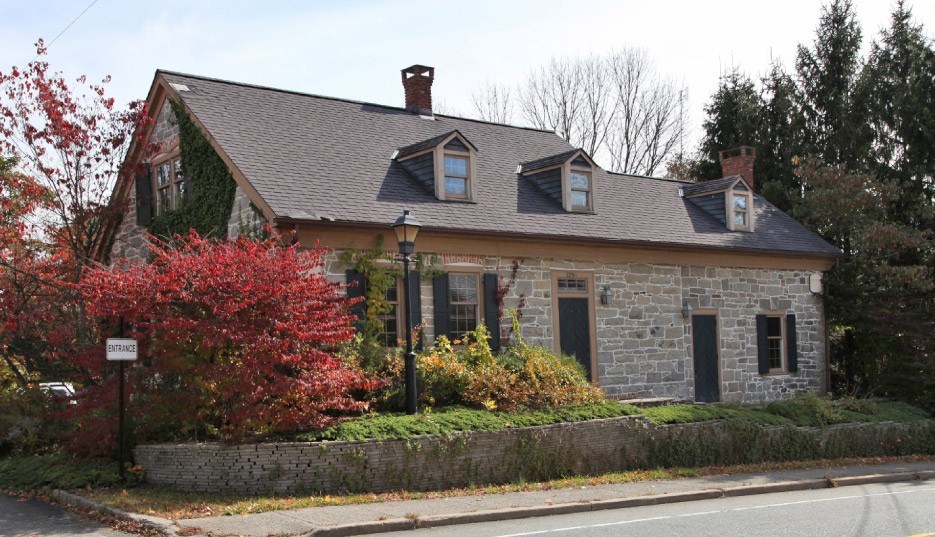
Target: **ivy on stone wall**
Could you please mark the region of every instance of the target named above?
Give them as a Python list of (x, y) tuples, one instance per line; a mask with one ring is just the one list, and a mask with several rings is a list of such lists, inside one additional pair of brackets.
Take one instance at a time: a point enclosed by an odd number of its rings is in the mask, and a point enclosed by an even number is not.
[(228, 225), (233, 209), (236, 190), (236, 184), (228, 168), (206, 138), (188, 115), (180, 102), (169, 100), (179, 129), (179, 143), (182, 168), (187, 178), (187, 187), (191, 189), (191, 198), (179, 207), (154, 217), (152, 223), (148, 228), (149, 233), (160, 238), (170, 238), (177, 234), (185, 237), (192, 228), (202, 236), (222, 238), (227, 237)]
[[(386, 301), (386, 292), (390, 285), (395, 285), (396, 280), (403, 277), (404, 270), (401, 263), (393, 253), (388, 253), (383, 250), (384, 235), (377, 235), (375, 247), (369, 250), (352, 249), (345, 250), (340, 258), (341, 264), (355, 270), (363, 275), (366, 282), (365, 298), (366, 310), (362, 333), (369, 340), (374, 340), (383, 328), (381, 315), (391, 312), (391, 307)], [(414, 256), (412, 269), (420, 272), (422, 280), (430, 280), (445, 272), (437, 268), (438, 258), (433, 254), (428, 260), (428, 265), (422, 254), (418, 253)]]

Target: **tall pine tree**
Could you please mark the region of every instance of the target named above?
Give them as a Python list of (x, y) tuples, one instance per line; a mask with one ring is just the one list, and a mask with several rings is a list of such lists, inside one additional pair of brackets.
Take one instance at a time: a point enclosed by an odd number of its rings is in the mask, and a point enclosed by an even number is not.
[(810, 152), (818, 156), (827, 164), (842, 164), (851, 166), (857, 162), (860, 152), (857, 133), (861, 120), (854, 105), (854, 90), (858, 79), (861, 32), (851, 0), (832, 0), (831, 4), (823, 6), (815, 40), (810, 48), (799, 44), (796, 63), (800, 94), (800, 106), (806, 122), (806, 140)]

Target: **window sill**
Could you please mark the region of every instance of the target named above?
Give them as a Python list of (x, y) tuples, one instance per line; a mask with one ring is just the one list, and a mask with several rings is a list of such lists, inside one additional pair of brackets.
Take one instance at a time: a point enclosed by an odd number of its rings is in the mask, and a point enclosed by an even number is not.
[(784, 370), (772, 370), (768, 373), (764, 374), (760, 374), (761, 377), (765, 377), (786, 376), (793, 374), (789, 372)]

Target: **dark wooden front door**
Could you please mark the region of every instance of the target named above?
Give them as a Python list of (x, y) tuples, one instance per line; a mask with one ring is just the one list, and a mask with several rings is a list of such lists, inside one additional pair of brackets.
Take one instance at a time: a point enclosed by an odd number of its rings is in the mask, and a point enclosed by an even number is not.
[(695, 390), (695, 400), (699, 402), (716, 402), (720, 400), (719, 362), (718, 352), (717, 319), (716, 315), (697, 315), (692, 316), (692, 325)]
[(558, 298), (560, 337), (560, 346), (563, 353), (576, 358), (585, 368), (588, 380), (592, 378), (588, 302), (588, 298)]

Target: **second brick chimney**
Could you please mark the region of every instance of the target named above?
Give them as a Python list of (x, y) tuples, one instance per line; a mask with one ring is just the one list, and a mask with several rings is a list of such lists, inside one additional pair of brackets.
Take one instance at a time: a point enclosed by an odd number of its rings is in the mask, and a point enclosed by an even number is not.
[(754, 174), (755, 150), (753, 147), (744, 146), (736, 148), (722, 151), (719, 154), (719, 158), (722, 169), (722, 177), (726, 178), (738, 175), (742, 176), (752, 190), (754, 186)]
[(432, 116), (432, 102), (431, 89), (434, 79), (434, 68), (420, 65), (414, 65), (401, 71), (403, 84), (405, 93), (405, 104), (408, 111), (422, 115)]

